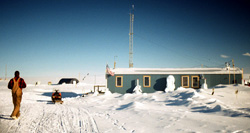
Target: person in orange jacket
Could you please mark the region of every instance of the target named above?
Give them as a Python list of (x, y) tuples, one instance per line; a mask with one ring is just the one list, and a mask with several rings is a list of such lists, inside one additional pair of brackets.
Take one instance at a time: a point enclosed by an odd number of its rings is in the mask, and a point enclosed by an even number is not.
[(57, 101), (61, 101), (61, 92), (60, 94), (59, 90), (55, 90), (55, 91), (56, 92), (52, 93), (52, 97), (51, 97), (53, 102), (55, 103)]
[(24, 80), (18, 76), (20, 75), (19, 71), (15, 71), (15, 77), (10, 80), (8, 84), (8, 88), (12, 90), (12, 98), (14, 106), (13, 112), (12, 113), (10, 117), (14, 119), (18, 119), (16, 118), (20, 117), (20, 108), (22, 97), (22, 89), (25, 88), (26, 88), (26, 84)]

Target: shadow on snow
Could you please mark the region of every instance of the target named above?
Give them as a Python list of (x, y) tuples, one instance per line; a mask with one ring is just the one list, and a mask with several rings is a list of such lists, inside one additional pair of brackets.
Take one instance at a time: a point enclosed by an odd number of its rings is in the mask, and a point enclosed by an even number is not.
[[(200, 106), (196, 105), (194, 108), (193, 104), (190, 109), (191, 109), (191, 112), (206, 113), (213, 113), (220, 114), (225, 116), (234, 117), (246, 117), (250, 118), (250, 108), (239, 108), (238, 110), (234, 110), (226, 108), (224, 108), (215, 101), (214, 102), (210, 102)], [(185, 106), (187, 107), (192, 104), (192, 97), (195, 95), (194, 92), (180, 92), (182, 93), (178, 93), (172, 96), (173, 97), (176, 99), (172, 100), (167, 100), (166, 103), (167, 103), (166, 106)], [(121, 105), (120, 109), (127, 108), (129, 105), (130, 104), (122, 106)], [(214, 104), (214, 107), (211, 107), (212, 104)]]
[[(80, 94), (79, 94), (72, 92), (61, 92), (62, 98), (63, 101), (63, 98), (72, 98), (77, 97), (82, 95)], [(37, 100), (37, 102), (41, 102), (44, 103), (42, 102), (49, 104), (55, 104), (51, 101), (53, 100)], [(44, 96), (51, 97), (52, 96), (52, 92), (46, 92), (42, 94), (40, 94)]]
[(188, 101), (188, 98), (190, 98), (195, 95), (194, 94), (193, 92), (180, 92), (182, 93), (177, 93), (179, 94), (172, 96), (177, 99), (165, 101), (168, 103), (165, 105), (170, 106), (178, 106), (183, 105), (187, 106), (192, 102)]
[(115, 110), (123, 110), (130, 107), (134, 104), (134, 102), (130, 102), (130, 103), (122, 105), (118, 108)]
[(0, 119), (10, 120), (14, 120), (11, 118), (10, 119), (10, 115), (4, 115), (0, 114)]
[[(74, 97), (81, 96), (81, 94), (73, 93), (75, 92), (61, 92), (62, 98), (70, 98)], [(46, 92), (41, 95), (51, 97), (52, 96), (52, 92)]]

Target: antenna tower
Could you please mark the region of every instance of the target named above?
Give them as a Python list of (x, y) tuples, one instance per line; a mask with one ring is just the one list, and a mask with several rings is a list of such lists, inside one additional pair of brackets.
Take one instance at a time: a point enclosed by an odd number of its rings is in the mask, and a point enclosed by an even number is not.
[(132, 5), (132, 8), (130, 12), (130, 22), (129, 37), (129, 68), (133, 68), (133, 29), (134, 15), (134, 5)]

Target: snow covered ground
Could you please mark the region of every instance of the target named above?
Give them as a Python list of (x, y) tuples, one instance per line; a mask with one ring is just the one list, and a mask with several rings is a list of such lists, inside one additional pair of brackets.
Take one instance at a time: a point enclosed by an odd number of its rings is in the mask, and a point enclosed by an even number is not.
[[(77, 85), (53, 85), (51, 86), (44, 84), (37, 86), (29, 84), (27, 88), (23, 90), (23, 97), (21, 105), (21, 117), (17, 120), (11, 120), (9, 117), (13, 108), (11, 95), (11, 91), (7, 87), (7, 81), (0, 81), (0, 132), (9, 132), (95, 132), (109, 133), (123, 132), (129, 133), (136, 132), (140, 133), (145, 132), (149, 133), (156, 132), (242, 132), (250, 132), (250, 87), (229, 85), (219, 85), (214, 88), (214, 95), (211, 95), (212, 88), (206, 90), (182, 89), (167, 93), (163, 92), (136, 94), (101, 94), (96, 96), (91, 93), (82, 98), (82, 94), (90, 91), (94, 87), (91, 84), (81, 83)], [(64, 104), (53, 104), (51, 101), (51, 96), (53, 89), (61, 89)], [(236, 94), (236, 89), (239, 92)]]

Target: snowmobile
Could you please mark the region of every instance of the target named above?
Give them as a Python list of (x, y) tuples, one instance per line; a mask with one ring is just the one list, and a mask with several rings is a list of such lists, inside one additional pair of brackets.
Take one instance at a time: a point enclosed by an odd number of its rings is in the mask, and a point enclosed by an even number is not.
[(55, 90), (54, 94), (53, 92), (51, 97), (52, 99), (53, 104), (54, 103), (58, 103), (62, 104), (63, 103), (61, 93), (60, 94), (59, 90)]

